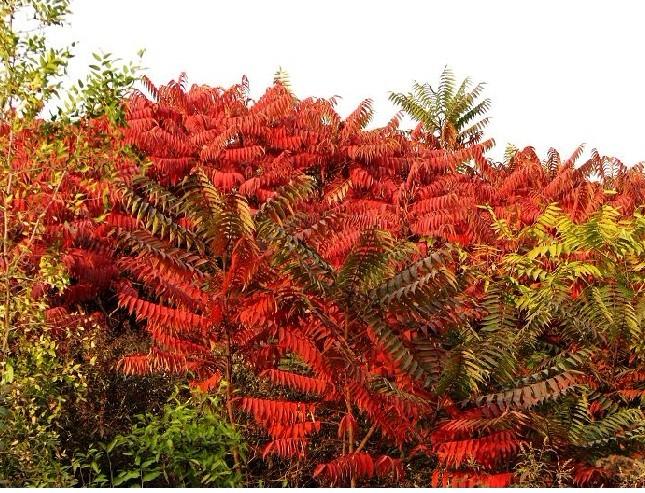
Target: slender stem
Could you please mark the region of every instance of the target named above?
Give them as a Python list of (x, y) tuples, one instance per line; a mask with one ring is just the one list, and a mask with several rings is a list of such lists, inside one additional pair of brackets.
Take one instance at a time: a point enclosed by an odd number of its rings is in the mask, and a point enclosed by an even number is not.
[[(348, 441), (348, 453), (350, 454), (354, 453), (354, 431), (353, 426), (349, 426), (347, 431)], [(351, 402), (351, 397), (348, 385), (345, 388), (345, 401), (347, 413), (350, 414), (352, 413)], [(354, 489), (356, 486), (356, 478), (354, 473), (352, 471), (350, 486)]]
[(360, 443), (355, 451), (355, 453), (357, 453), (361, 451), (367, 443), (375, 431), (377, 426), (375, 422), (368, 431)]
[[(233, 398), (233, 365), (230, 333), (229, 326), (227, 322), (228, 298), (228, 293), (223, 293), (223, 323), (226, 339), (226, 406), (230, 425), (235, 430), (236, 424), (232, 400)], [(236, 472), (241, 475), (241, 468), (239, 451), (236, 445), (232, 450), (233, 459)], [(226, 250), (222, 257), (222, 271), (226, 279), (227, 259)]]
[[(226, 389), (226, 405), (230, 424), (233, 429), (235, 429), (236, 425), (232, 401), (233, 396), (232, 379), (232, 359), (230, 339), (230, 334), (226, 326), (226, 348), (227, 352), (226, 357), (226, 378), (227, 382)], [(239, 452), (236, 445), (232, 450), (233, 459), (235, 468), (238, 473), (241, 474), (241, 468), (239, 454)]]
[[(2, 345), (1, 350), (3, 355), (7, 353), (11, 319), (10, 316), (11, 294), (9, 250), (9, 198), (12, 192), (13, 182), (12, 157), (15, 131), (12, 119), (14, 94), (12, 89), (9, 95), (2, 103), (1, 111), (3, 112), (3, 118), (9, 126), (9, 139), (7, 149), (5, 167), (5, 171), (8, 175), (8, 181), (5, 192), (3, 203), (3, 232), (2, 237), (3, 241), (2, 250), (5, 273), (3, 286), (5, 298), (4, 303), (3, 324)], [(5, 67), (8, 74), (7, 86), (11, 89), (14, 83), (16, 64), (16, 52), (13, 51)], [(13, 6), (8, 18), (8, 31), (13, 32), (13, 25), (17, 7)]]
[(4, 268), (5, 266), (3, 289), (4, 287), (4, 306), (3, 321), (2, 354), (7, 353), (10, 328), (10, 314), (11, 296), (10, 273), (11, 266), (9, 260), (9, 198), (11, 194), (13, 185), (13, 173), (11, 169), (11, 157), (13, 145), (14, 134), (13, 127), (10, 130), (6, 161), (6, 168), (8, 175), (8, 181), (4, 196), (3, 205), (3, 245), (2, 249)]

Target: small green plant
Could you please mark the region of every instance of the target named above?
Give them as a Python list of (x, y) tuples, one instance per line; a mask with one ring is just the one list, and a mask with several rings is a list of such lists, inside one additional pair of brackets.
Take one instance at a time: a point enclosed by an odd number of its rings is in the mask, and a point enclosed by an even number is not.
[[(124, 63), (110, 53), (93, 53), (94, 63), (89, 65), (89, 71), (84, 80), (79, 79), (68, 91), (63, 105), (58, 108), (58, 117), (74, 120), (83, 117), (95, 118), (105, 116), (112, 122), (119, 126), (123, 126), (125, 122), (124, 102), (139, 78), (142, 67), (132, 62)], [(145, 50), (139, 50), (138, 54), (141, 59)]]
[[(572, 485), (572, 474), (573, 468), (570, 466), (571, 460), (567, 460), (561, 461), (555, 452), (547, 447), (538, 449), (530, 445), (522, 447), (522, 451), (519, 455), (519, 461), (515, 470), (515, 476), (516, 480), (514, 486), (532, 488), (541, 487), (566, 487)], [(552, 460), (555, 456), (556, 460)]]
[(136, 421), (129, 434), (116, 436), (111, 442), (90, 447), (87, 453), (76, 455), (73, 467), (81, 485), (94, 487), (107, 486), (117, 487), (138, 486), (193, 487), (203, 486), (216, 487), (233, 487), (241, 485), (242, 477), (234, 470), (232, 453), (233, 449), (244, 452), (240, 436), (225, 420), (221, 403), (217, 397), (199, 393), (182, 402), (177, 390), (159, 415), (148, 413), (136, 416)]

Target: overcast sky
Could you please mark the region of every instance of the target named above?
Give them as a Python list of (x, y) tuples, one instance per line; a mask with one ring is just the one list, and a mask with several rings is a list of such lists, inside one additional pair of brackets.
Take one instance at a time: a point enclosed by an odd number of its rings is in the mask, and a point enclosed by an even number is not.
[(286, 69), (298, 97), (342, 95), (338, 110), (345, 116), (364, 98), (374, 99), (376, 114), (374, 125), (384, 124), (397, 111), (387, 100), (388, 91), (406, 91), (413, 80), (436, 82), (444, 64), (450, 66), (458, 76), (488, 82), (486, 94), (494, 100), (488, 134), (498, 142), (491, 156), (501, 158), (505, 144), (533, 145), (543, 157), (551, 145), (568, 156), (580, 142), (631, 164), (645, 159), (644, 130), (645, 94), (645, 8), (640, 1), (444, 1), (367, 1), (345, 0), (304, 1), (182, 0), (76, 0), (71, 3), (74, 13), (65, 39), (80, 41), (71, 74), (77, 76), (91, 60), (91, 51), (106, 50), (125, 59), (135, 59), (138, 48), (146, 48), (144, 60), (148, 75), (157, 83), (165, 83), (185, 70), (191, 83), (226, 86), (239, 81), (243, 74), (249, 77), (253, 97), (260, 96), (279, 67)]

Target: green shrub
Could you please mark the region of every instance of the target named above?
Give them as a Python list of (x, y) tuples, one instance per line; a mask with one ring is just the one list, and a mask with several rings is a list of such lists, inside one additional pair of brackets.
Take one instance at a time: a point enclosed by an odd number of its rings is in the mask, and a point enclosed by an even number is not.
[(9, 358), (0, 364), (0, 486), (13, 487), (28, 487), (32, 486), (55, 487), (74, 486), (75, 480), (68, 465), (70, 460), (61, 444), (60, 430), (65, 428), (67, 414), (64, 409), (67, 403), (81, 405), (86, 391), (86, 383), (79, 364), (58, 359), (56, 343), (44, 335), (38, 339), (19, 345), (17, 351)]
[(73, 465), (82, 486), (145, 486), (190, 487), (204, 486), (217, 487), (233, 487), (241, 485), (242, 477), (233, 467), (232, 449), (244, 451), (240, 436), (225, 420), (222, 406), (217, 398), (203, 394), (193, 394), (186, 402), (181, 402), (176, 391), (159, 415), (148, 413), (136, 416), (136, 421), (129, 434), (116, 436), (111, 442), (93, 447), (85, 454), (77, 454)]

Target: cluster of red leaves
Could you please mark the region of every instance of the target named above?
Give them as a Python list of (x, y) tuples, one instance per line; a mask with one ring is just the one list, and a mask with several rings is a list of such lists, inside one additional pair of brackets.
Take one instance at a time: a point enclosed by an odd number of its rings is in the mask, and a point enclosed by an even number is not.
[[(575, 166), (582, 152), (580, 147), (564, 162), (553, 148), (543, 163), (531, 147), (519, 152), (505, 165), (492, 164), (483, 154), (494, 144), (491, 140), (458, 149), (445, 150), (419, 128), (408, 137), (398, 129), (398, 117), (382, 128), (366, 130), (372, 115), (371, 100), (365, 100), (344, 120), (334, 111), (334, 100), (309, 98), (299, 101), (281, 83), (275, 83), (255, 104), (249, 104), (247, 80), (227, 90), (198, 85), (185, 90), (185, 78), (159, 88), (147, 83), (152, 99), (137, 94), (129, 103), (127, 141), (145, 153), (153, 163), (149, 173), (163, 184), (176, 184), (196, 166), (202, 167), (216, 186), (225, 192), (236, 190), (256, 206), (271, 197), (277, 189), (304, 172), (314, 174), (319, 180), (321, 199), (312, 209), (312, 223), (332, 206), (354, 215), (358, 222), (373, 221), (380, 227), (402, 235), (431, 236), (466, 245), (494, 241), (490, 226), (490, 215), (478, 206), (490, 205), (498, 217), (509, 220), (513, 225), (530, 225), (547, 204), (556, 202), (577, 221), (582, 221), (604, 204), (616, 205), (628, 214), (645, 201), (645, 180), (641, 166), (627, 168), (615, 159), (603, 157), (593, 151), (592, 157), (580, 166)], [(347, 252), (356, 241), (357, 226), (351, 223), (334, 228), (323, 252), (332, 262)], [(606, 188), (615, 191), (610, 195), (605, 193)]]
[[(399, 459), (353, 451), (361, 427), (352, 413), (358, 411), (376, 433), (398, 448), (424, 443), (418, 424), (440, 408), (440, 399), (426, 391), (419, 380), (412, 378), (369, 322), (344, 320), (346, 312), (338, 301), (317, 298), (295, 288), (291, 278), (271, 264), (271, 252), (259, 252), (239, 241), (225, 276), (206, 278), (200, 268), (201, 259), (152, 234), (139, 215), (128, 212), (123, 191), (104, 173), (103, 163), (112, 163), (119, 182), (129, 184), (137, 168), (133, 160), (122, 158), (120, 134), (100, 119), (83, 123), (64, 143), (61, 159), (66, 164), (80, 144), (93, 150), (90, 171), (67, 172), (58, 186), (29, 196), (15, 195), (13, 209), (26, 214), (41, 214), (45, 232), (40, 243), (31, 245), (34, 259), (51, 244), (60, 244), (73, 284), (55, 302), (68, 310), (114, 289), (120, 306), (145, 325), (154, 345), (149, 354), (128, 356), (119, 364), (126, 373), (190, 372), (194, 385), (205, 391), (216, 389), (223, 378), (231, 378), (216, 349), (241, 356), (262, 379), (295, 395), (294, 401), (247, 395), (230, 401), (238, 410), (251, 416), (270, 438), (261, 455), (302, 458), (311, 444), (310, 437), (323, 430), (319, 407), (331, 416), (343, 447), (330, 462), (318, 466), (314, 475), (332, 484), (404, 473)], [(442, 149), (419, 129), (409, 135), (399, 130), (396, 118), (383, 128), (368, 130), (372, 104), (366, 100), (344, 120), (334, 111), (334, 100), (298, 99), (278, 82), (255, 103), (249, 102), (247, 81), (228, 89), (194, 86), (186, 90), (184, 78), (159, 88), (147, 83), (150, 98), (138, 93), (129, 100), (125, 141), (151, 163), (146, 169), (147, 179), (172, 189), (198, 171), (236, 204), (245, 200), (253, 214), (282, 188), (304, 174), (317, 179), (317, 198), (299, 203), (299, 237), (336, 270), (352, 261), (352, 254), (370, 255), (369, 232), (376, 228), (418, 244), (423, 255), (426, 237), (470, 247), (477, 244), (496, 244), (490, 214), (479, 206), (486, 205), (514, 226), (530, 225), (549, 202), (557, 202), (575, 221), (582, 221), (604, 204), (612, 204), (628, 214), (645, 201), (645, 180), (641, 167), (630, 168), (596, 154), (580, 167), (575, 165), (579, 152), (563, 163), (554, 150), (543, 163), (529, 147), (504, 164), (493, 163), (483, 155), (493, 142), (489, 141), (459, 149)], [(482, 429), (484, 417), (456, 413), (432, 432), (430, 450), (446, 473), (432, 476), (432, 484), (507, 486), (513, 475), (495, 472), (498, 466), (516, 455), (523, 441), (518, 422), (500, 420)], [(464, 317), (478, 315), (465, 298), (478, 295), (476, 286), (467, 286), (446, 304), (446, 313), (428, 322), (439, 332)], [(31, 171), (28, 150), (40, 144), (43, 133), (21, 133), (14, 166), (25, 169), (25, 179), (50, 184), (52, 168), (43, 168), (40, 175)], [(405, 314), (395, 306), (386, 313), (389, 326), (407, 344), (419, 335), (407, 329)], [(309, 371), (297, 373), (279, 368), (280, 359), (294, 354)], [(187, 216), (176, 214), (176, 233), (188, 235), (195, 227)], [(473, 459), (491, 471), (480, 474), (461, 471), (466, 461)], [(126, 235), (130, 244), (142, 245), (134, 256), (115, 241)], [(396, 387), (396, 392), (377, 391), (373, 384), (380, 379)], [(344, 327), (351, 337), (334, 332), (330, 327)], [(150, 192), (145, 199), (154, 205), (160, 202)], [(454, 266), (447, 263), (445, 276), (454, 275)], [(69, 207), (80, 196), (79, 208)], [(304, 298), (310, 308), (300, 310)]]
[[(507, 164), (495, 164), (483, 156), (492, 140), (456, 149), (442, 149), (419, 128), (409, 136), (399, 130), (396, 117), (384, 128), (367, 130), (372, 111), (367, 100), (344, 120), (334, 111), (334, 100), (298, 99), (278, 82), (254, 104), (249, 104), (247, 81), (228, 89), (194, 86), (187, 90), (183, 78), (159, 89), (148, 83), (149, 98), (140, 93), (129, 101), (127, 140), (152, 161), (147, 176), (165, 186), (174, 187), (198, 168), (221, 193), (242, 196), (255, 211), (280, 189), (305, 173), (317, 178), (318, 198), (300, 203), (299, 236), (336, 270), (363, 248), (366, 232), (377, 227), (399, 238), (420, 242), (429, 237), (466, 246), (497, 243), (485, 205), (515, 228), (530, 224), (549, 203), (556, 202), (576, 221), (583, 221), (604, 204), (612, 204), (629, 214), (645, 200), (645, 183), (641, 167), (630, 168), (595, 153), (582, 166), (576, 166), (581, 150), (563, 162), (554, 150), (543, 163), (531, 148), (518, 152)], [(242, 355), (261, 378), (296, 395), (307, 396), (301, 401), (245, 396), (235, 402), (238, 409), (249, 414), (271, 439), (262, 448), (262, 457), (304, 458), (312, 435), (322, 431), (318, 407), (335, 413), (341, 443), (355, 441), (361, 428), (352, 414), (356, 408), (380, 435), (398, 446), (423, 443), (418, 424), (440, 401), (401, 369), (401, 363), (380, 342), (372, 326), (349, 323), (350, 341), (332, 331), (319, 317), (291, 309), (304, 294), (295, 289), (289, 277), (270, 266), (266, 256), (252, 257), (254, 275), (262, 271), (261, 288), (237, 284), (234, 264), (215, 292), (190, 294), (200, 282), (197, 272), (162, 263), (152, 254), (119, 261), (122, 267), (161, 299), (173, 299), (171, 307), (120, 294), (121, 305), (139, 318), (145, 319), (156, 348), (149, 355), (128, 357), (121, 363), (127, 372), (169, 370), (190, 371), (199, 378), (194, 385), (210, 389), (226, 370), (208, 352), (229, 333), (228, 351)], [(517, 455), (524, 441), (520, 416), (505, 422), (503, 410), (489, 407), (487, 416), (454, 413), (431, 434), (431, 448), (443, 472), (434, 474), (432, 484), (505, 486), (511, 483), (512, 474), (497, 470)], [(345, 450), (332, 461), (318, 466), (314, 475), (333, 484), (403, 472), (388, 455), (377, 457)], [(457, 303), (446, 310), (445, 320), (434, 320), (437, 331), (464, 316), (479, 316), (469, 303)], [(334, 326), (343, 326), (344, 308), (328, 299), (313, 301)], [(280, 359), (293, 354), (310, 369), (308, 374), (278, 369)], [(371, 385), (379, 376), (407, 394), (377, 392)], [(393, 329), (401, 324), (402, 314), (395, 310), (389, 315)], [(475, 461), (489, 473), (469, 472), (466, 462)], [(412, 340), (418, 335), (395, 328), (400, 337)], [(476, 296), (477, 286), (467, 286), (464, 296)], [(526, 399), (535, 400), (532, 387), (526, 389)], [(489, 427), (481, 423), (487, 419), (495, 421)], [(156, 265), (144, 273), (145, 265)]]
[[(0, 210), (0, 221), (6, 222), (8, 252), (1, 262), (6, 266), (10, 264), (22, 270), (23, 276), (37, 280), (31, 286), (31, 295), (35, 300), (47, 296), (52, 310), (48, 319), (54, 330), (84, 322), (84, 317), (78, 318), (74, 313), (78, 305), (90, 303), (111, 287), (119, 272), (113, 261), (113, 243), (107, 236), (108, 229), (101, 223), (104, 215), (117, 198), (110, 180), (116, 176), (126, 180), (138, 171), (137, 161), (123, 152), (122, 130), (114, 127), (106, 118), (94, 118), (66, 124), (36, 120), (25, 127), (12, 130), (6, 126), (0, 127), (0, 143), (7, 150), (12, 171), (4, 178), (11, 196), (5, 198), (10, 205), (7, 217)], [(60, 294), (38, 278), (37, 274), (42, 257), (48, 254), (59, 256), (73, 283)], [(15, 280), (15, 289), (19, 288), (21, 281)]]

